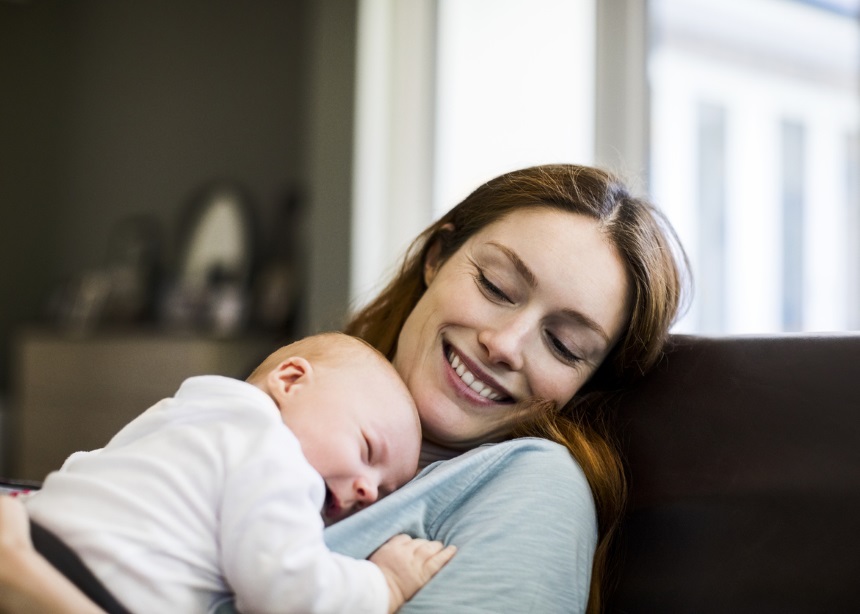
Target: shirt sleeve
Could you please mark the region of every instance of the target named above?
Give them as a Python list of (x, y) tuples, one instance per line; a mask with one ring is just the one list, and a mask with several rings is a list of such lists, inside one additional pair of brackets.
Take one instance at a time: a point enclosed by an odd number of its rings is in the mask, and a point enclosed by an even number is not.
[(324, 495), (324, 482), (302, 456), (298, 443), (289, 432), (268, 435), (255, 443), (253, 452), (231, 469), (226, 481), (221, 510), (221, 555), (225, 577), (236, 596), (236, 607), (243, 613), (269, 612), (296, 611), (314, 613), (354, 612), (364, 614), (387, 613), (389, 594), (386, 581), (379, 567), (365, 560), (358, 560), (330, 551), (323, 540), (323, 524), (320, 513)]

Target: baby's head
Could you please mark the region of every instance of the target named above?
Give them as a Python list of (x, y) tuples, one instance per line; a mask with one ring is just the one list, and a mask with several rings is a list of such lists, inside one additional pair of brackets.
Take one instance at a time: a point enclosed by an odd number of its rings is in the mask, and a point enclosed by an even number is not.
[(249, 376), (248, 381), (269, 394), (278, 406), (283, 420), (300, 441), (304, 455), (326, 483), (326, 500), (322, 513), (326, 523), (337, 521), (381, 498), (407, 482), (416, 474), (421, 438), (420, 424), (415, 404), (407, 388), (391, 364), (385, 357), (363, 341), (340, 333), (325, 333), (306, 338), (279, 349), (271, 355)]

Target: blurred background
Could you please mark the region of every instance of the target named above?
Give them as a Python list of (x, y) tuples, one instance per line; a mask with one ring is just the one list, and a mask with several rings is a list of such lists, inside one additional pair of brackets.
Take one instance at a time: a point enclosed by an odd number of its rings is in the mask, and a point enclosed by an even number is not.
[(486, 178), (526, 165), (562, 161), (608, 166), (667, 211), (694, 266), (695, 297), (677, 332), (727, 334), (860, 329), (860, 0), (128, 0), (0, 0), (0, 474), (39, 479), (71, 450), (98, 446), (123, 423), (192, 374), (211, 371), (240, 376), (263, 354), (295, 336), (339, 327), (349, 309), (363, 303), (385, 281), (411, 237)]

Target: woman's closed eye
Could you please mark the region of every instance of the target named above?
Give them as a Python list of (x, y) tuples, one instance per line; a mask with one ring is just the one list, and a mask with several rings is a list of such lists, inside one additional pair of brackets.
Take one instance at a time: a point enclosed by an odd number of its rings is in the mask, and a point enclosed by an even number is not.
[(557, 354), (561, 359), (570, 364), (577, 364), (583, 361), (583, 358), (575, 353), (569, 348), (557, 337), (551, 332), (547, 331), (545, 334), (548, 342), (553, 352)]
[(498, 301), (509, 303), (513, 302), (505, 292), (487, 278), (482, 270), (478, 269), (476, 276), (476, 282), (484, 293), (491, 298)]

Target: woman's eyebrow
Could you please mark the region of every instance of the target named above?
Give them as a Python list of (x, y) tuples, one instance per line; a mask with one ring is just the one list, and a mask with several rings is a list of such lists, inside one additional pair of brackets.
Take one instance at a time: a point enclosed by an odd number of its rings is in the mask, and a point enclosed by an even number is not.
[[(488, 244), (501, 251), (511, 262), (517, 271), (531, 289), (537, 288), (537, 279), (535, 275), (531, 270), (514, 251), (506, 246), (491, 240)], [(593, 319), (580, 311), (570, 309), (566, 309), (562, 311), (566, 316), (572, 319), (601, 336), (607, 344), (611, 342), (605, 330)]]
[(605, 341), (607, 345), (610, 344), (609, 336), (599, 324), (585, 314), (579, 311), (571, 309), (566, 309), (562, 312), (570, 318), (578, 322), (587, 328), (595, 332)]
[(512, 263), (521, 276), (522, 276), (531, 289), (534, 289), (537, 285), (537, 278), (531, 270), (520, 258), (515, 252), (506, 246), (495, 242), (491, 241), (487, 244), (496, 248), (505, 254)]

